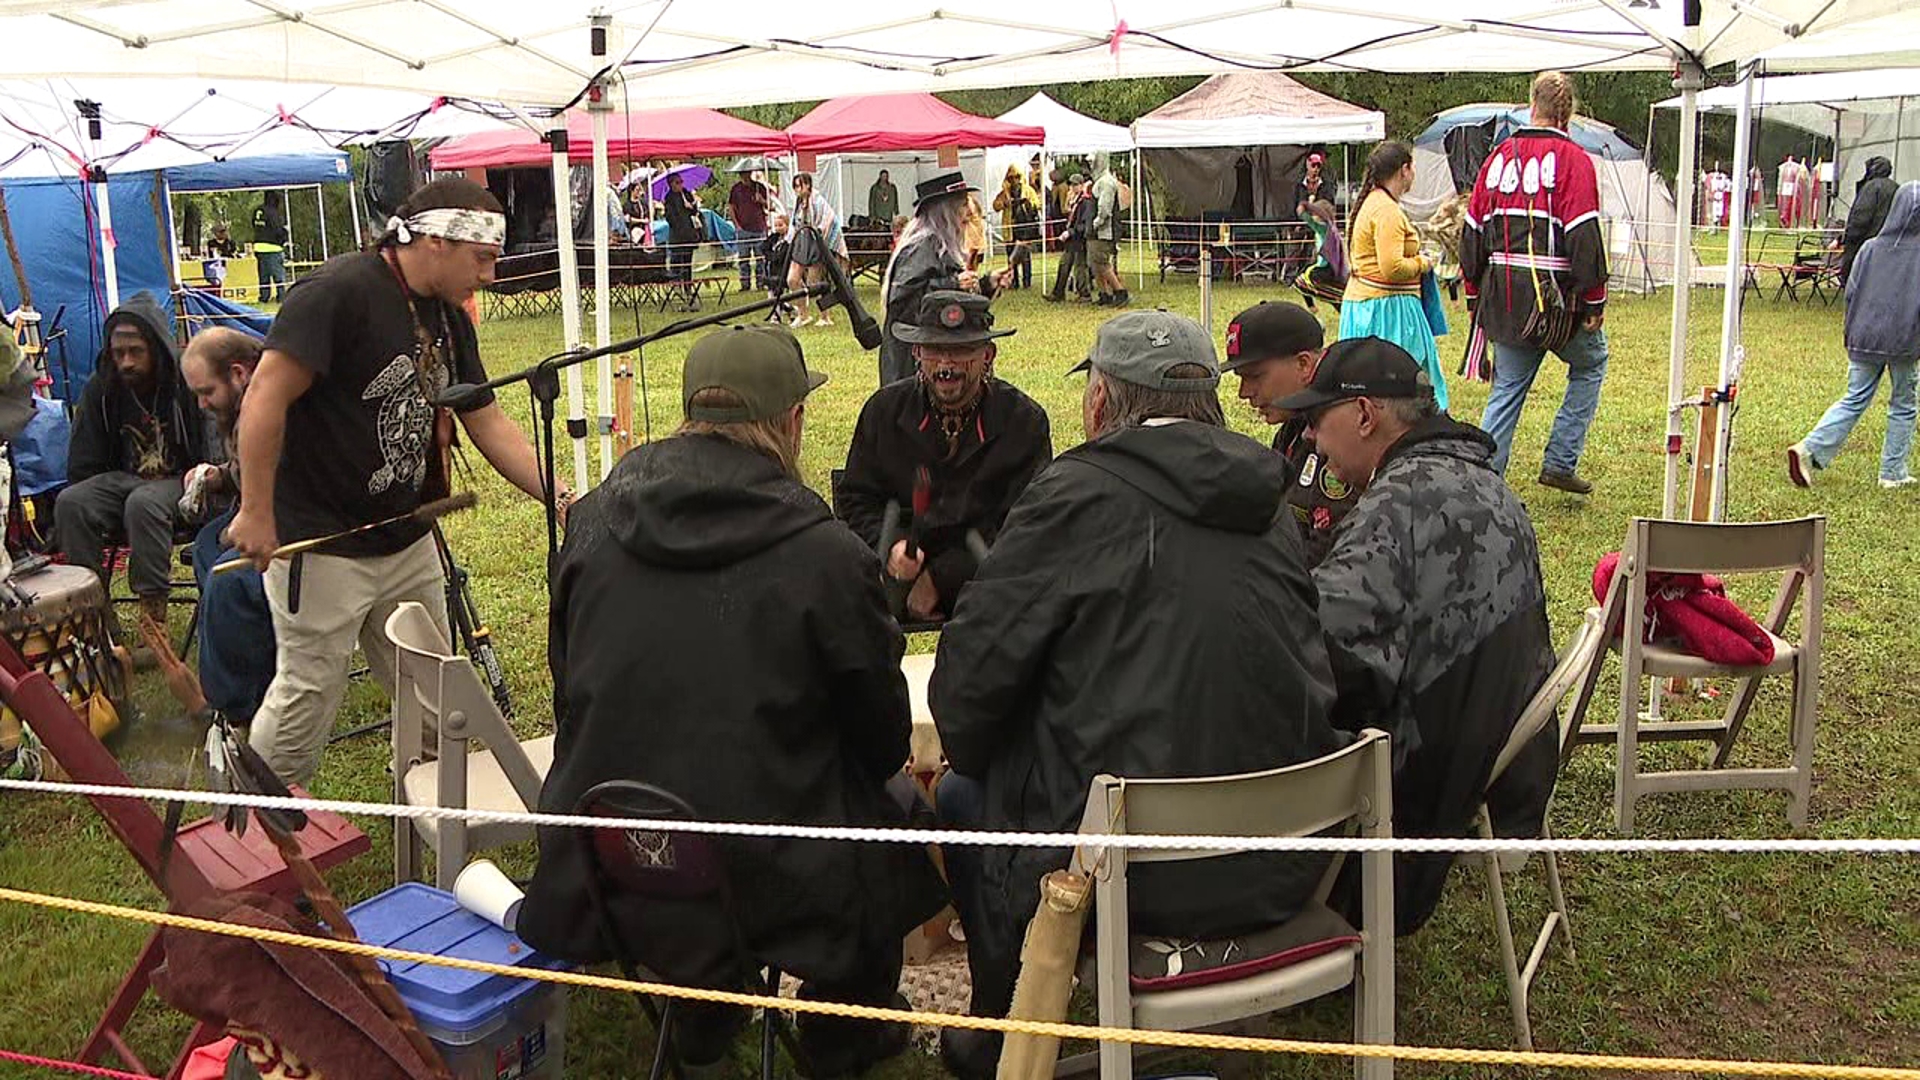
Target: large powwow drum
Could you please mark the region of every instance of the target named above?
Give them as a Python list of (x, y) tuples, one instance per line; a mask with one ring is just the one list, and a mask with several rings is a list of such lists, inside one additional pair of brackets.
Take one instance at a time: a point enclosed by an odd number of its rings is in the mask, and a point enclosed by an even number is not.
[[(88, 722), (96, 736), (103, 736), (118, 726), (128, 691), (128, 673), (112, 640), (110, 610), (106, 593), (97, 575), (83, 567), (52, 565), (11, 580), (7, 588), (0, 589), (0, 630), (30, 666), (45, 673)], [(19, 721), (8, 709), (0, 724), (0, 742), (18, 737)]]

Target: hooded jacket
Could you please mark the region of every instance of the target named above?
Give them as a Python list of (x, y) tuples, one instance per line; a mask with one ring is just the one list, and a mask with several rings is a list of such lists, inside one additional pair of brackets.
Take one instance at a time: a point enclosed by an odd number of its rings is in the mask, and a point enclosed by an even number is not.
[[(954, 770), (985, 784), (985, 827), (1074, 832), (1080, 824), (1090, 783), (1099, 772), (1134, 778), (1210, 776), (1279, 767), (1317, 757), (1346, 742), (1328, 722), (1334, 688), (1297, 529), (1282, 504), (1287, 468), (1279, 457), (1246, 437), (1201, 422), (1152, 422), (1111, 433), (1065, 452), (1028, 487), (943, 633), (928, 698), (946, 755)], [(1272, 854), (1244, 854), (1130, 871), (1131, 923), (1136, 932), (1219, 938), (1284, 921), (1298, 911), (1318, 880), (1324, 859)], [(1067, 864), (1065, 849), (997, 848), (981, 854), (990, 906), (981, 920), (1017, 937), (1034, 909), (1040, 875)]]
[(68, 483), (76, 483), (106, 472), (125, 471), (150, 479), (182, 475), (189, 467), (207, 461), (206, 423), (180, 372), (167, 316), (151, 294), (142, 290), (114, 310), (104, 322), (103, 338), (109, 342), (114, 328), (124, 324), (136, 327), (145, 338), (154, 364), (154, 387), (146, 397), (138, 396), (125, 384), (111, 358), (110, 347), (104, 348), (76, 408), (68, 462)]
[[(1393, 737), (1395, 836), (1464, 838), (1484, 792), (1500, 835), (1537, 837), (1558, 766), (1551, 725), (1516, 759), (1493, 792), (1486, 791), (1493, 764), (1519, 716), (1554, 664), (1537, 543), (1524, 506), (1489, 464), (1495, 444), (1483, 431), (1442, 414), (1415, 426), (1390, 448), (1337, 534), (1330, 555), (1314, 570), (1326, 639), (1339, 692), (1337, 723), (1348, 731), (1375, 726)], [(1396, 914), (1401, 934), (1424, 924), (1438, 902), (1452, 855), (1443, 853), (1396, 857)]]
[(1882, 155), (1868, 158), (1863, 179), (1857, 183), (1854, 199), (1849, 211), (1842, 236), (1842, 281), (1848, 280), (1860, 250), (1866, 242), (1879, 235), (1888, 217), (1898, 185), (1892, 178), (1892, 162)]
[[(904, 826), (905, 814), (882, 787), (907, 761), (912, 718), (901, 661), (904, 640), (886, 610), (875, 555), (830, 515), (824, 502), (766, 456), (715, 436), (697, 434), (652, 443), (625, 456), (602, 485), (575, 505), (553, 580), (549, 643), (557, 725), (554, 763), (541, 793), (542, 810), (572, 813), (582, 793), (601, 781), (623, 777), (662, 786), (688, 802), (702, 819), (823, 825)], [(738, 919), (749, 953), (805, 980), (841, 980), (940, 909), (945, 893), (923, 848), (915, 845), (734, 838), (721, 841)], [(517, 929), (535, 947), (581, 963), (609, 959), (588, 904), (582, 830), (541, 828), (538, 863)], [(611, 905), (644, 965), (668, 975), (726, 945), (711, 906), (634, 905), (616, 895)]]
[(1881, 232), (1861, 247), (1846, 285), (1845, 343), (1850, 355), (1867, 362), (1882, 363), (1920, 360), (1920, 296), (1914, 283), (1920, 280), (1920, 181), (1909, 181), (1898, 189)]

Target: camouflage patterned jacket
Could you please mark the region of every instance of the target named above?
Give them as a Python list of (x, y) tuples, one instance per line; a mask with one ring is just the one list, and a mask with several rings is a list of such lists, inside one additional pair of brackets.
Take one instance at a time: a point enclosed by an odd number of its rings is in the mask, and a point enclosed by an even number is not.
[[(1485, 791), (1491, 769), (1515, 722), (1554, 664), (1536, 539), (1525, 508), (1488, 462), (1495, 446), (1485, 432), (1442, 415), (1418, 425), (1390, 449), (1336, 536), (1332, 552), (1313, 572), (1321, 594), (1321, 615), (1339, 692), (1336, 721), (1352, 730), (1374, 725), (1394, 739), (1395, 832), (1405, 836), (1465, 836), (1484, 792), (1502, 835), (1537, 835), (1558, 762), (1550, 730), (1518, 757), (1494, 792)], [(1419, 928), (1438, 902), (1450, 855), (1401, 856), (1396, 871), (1396, 915), (1402, 934)]]

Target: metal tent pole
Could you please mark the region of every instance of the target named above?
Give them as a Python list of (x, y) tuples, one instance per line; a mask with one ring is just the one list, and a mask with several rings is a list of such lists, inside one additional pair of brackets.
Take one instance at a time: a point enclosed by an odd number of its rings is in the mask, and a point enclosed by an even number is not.
[(97, 224), (107, 307), (109, 312), (118, 307), (120, 302), (115, 251), (116, 241), (112, 224), (108, 178), (104, 170), (97, 166), (92, 166), (88, 178), (94, 190)]
[[(563, 348), (570, 353), (582, 346), (579, 280), (570, 193), (570, 148), (567, 129), (562, 118), (548, 136), (552, 152), (552, 171), (555, 196), (555, 231), (558, 248), (562, 305)], [(590, 487), (591, 467), (588, 446), (584, 398), (583, 366), (577, 364), (567, 367), (568, 431), (573, 447), (573, 490), (583, 492)]]
[(324, 185), (315, 185), (318, 220), (323, 262), (330, 257), (330, 252), (325, 214), (326, 210), (324, 198)]
[(1691, 238), (1695, 205), (1695, 185), (1697, 166), (1697, 138), (1699, 118), (1697, 94), (1704, 85), (1704, 71), (1696, 64), (1682, 64), (1675, 78), (1675, 87), (1682, 92), (1678, 138), (1680, 151), (1675, 182), (1676, 215), (1672, 263), (1674, 274), (1671, 304), (1669, 380), (1667, 398), (1667, 455), (1663, 490), (1662, 517), (1670, 519), (1676, 518), (1679, 473), (1686, 440), (1681, 417), (1686, 395), (1686, 345), (1688, 338), (1692, 261)]
[(1745, 247), (1747, 216), (1745, 212), (1747, 176), (1752, 152), (1752, 101), (1755, 78), (1753, 66), (1742, 73), (1742, 92), (1737, 115), (1733, 168), (1741, 186), (1739, 206), (1730, 216), (1721, 332), (1719, 367), (1716, 394), (1721, 400), (1717, 411), (1709, 520), (1724, 521), (1734, 400), (1745, 356), (1741, 335), (1741, 314), (1746, 254)]
[(355, 183), (350, 173), (348, 183), (350, 214), (353, 230), (355, 249), (358, 250), (364, 247), (362, 228), (362, 216)]
[[(610, 226), (604, 204), (604, 193), (609, 182), (607, 115), (610, 103), (603, 92), (598, 102), (588, 99), (592, 126), (592, 185), (587, 207), (593, 230), (596, 347), (604, 347), (611, 342), (612, 299), (610, 281)], [(598, 425), (600, 449), (600, 479), (605, 479), (613, 466), (613, 357), (604, 355), (597, 362), (598, 384)]]

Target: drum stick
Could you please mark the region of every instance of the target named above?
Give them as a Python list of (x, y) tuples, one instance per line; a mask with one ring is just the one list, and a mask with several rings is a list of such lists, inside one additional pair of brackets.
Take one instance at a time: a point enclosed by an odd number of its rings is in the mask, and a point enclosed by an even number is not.
[[(409, 513), (355, 527), (324, 536), (295, 542), (278, 547), (271, 554), (271, 559), (283, 559), (344, 538), (392, 525), (407, 522), (429, 523), (447, 515), (472, 508), (477, 504), (477, 496), (471, 492), (465, 492), (423, 504)], [(214, 575), (253, 565), (252, 558), (239, 557), (216, 564), (211, 570)]]

